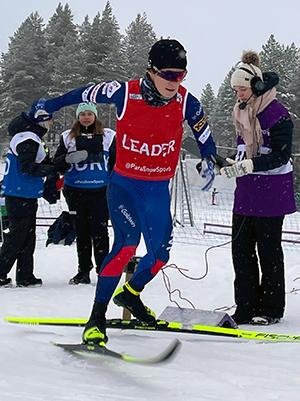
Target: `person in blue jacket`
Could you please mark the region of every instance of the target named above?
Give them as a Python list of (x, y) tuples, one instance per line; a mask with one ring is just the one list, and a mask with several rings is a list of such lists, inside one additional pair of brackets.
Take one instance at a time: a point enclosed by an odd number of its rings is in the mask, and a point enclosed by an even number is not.
[[(186, 120), (191, 128), (201, 152), (202, 166), (200, 173), (203, 180), (203, 190), (210, 190), (214, 177), (213, 171), (216, 149), (200, 101), (181, 84), (187, 73), (187, 63), (186, 50), (176, 39), (161, 39), (151, 47), (148, 58), (148, 66), (145, 77), (126, 82), (103, 82), (74, 90), (56, 98), (48, 100), (40, 99), (35, 105), (36, 111), (43, 110), (51, 113), (65, 106), (83, 101), (91, 101), (97, 103), (115, 104), (117, 109), (117, 121), (116, 136), (117, 150), (116, 163), (110, 177), (107, 194), (110, 217), (114, 231), (114, 241), (111, 251), (103, 261), (98, 279), (95, 299), (91, 314), (83, 333), (83, 342), (102, 344), (108, 340), (106, 333), (106, 311), (111, 297), (116, 304), (129, 310), (142, 324), (151, 325), (156, 324), (155, 313), (143, 303), (139, 295), (145, 287), (168, 261), (172, 243), (172, 222), (170, 210), (169, 180), (174, 176), (180, 153), (184, 121)], [(138, 264), (132, 278), (115, 292), (124, 268), (135, 253), (141, 238), (143, 234), (147, 251)]]
[(69, 207), (70, 216), (74, 218), (76, 233), (77, 237), (76, 241), (78, 260), (78, 273), (69, 280), (69, 284), (90, 284), (90, 272), (93, 268), (92, 253), (94, 254), (97, 275), (98, 274), (103, 261), (109, 250), (108, 220), (109, 215), (106, 197), (106, 192), (109, 175), (115, 161), (115, 131), (105, 127), (98, 117), (96, 104), (89, 102), (83, 102), (78, 105), (76, 112), (76, 120), (71, 129), (62, 133), (59, 145), (53, 160), (55, 164), (61, 166), (60, 171), (66, 171), (63, 192)]
[(9, 133), (12, 137), (7, 157), (1, 191), (5, 198), (5, 203), (9, 222), (9, 226), (4, 232), (4, 241), (0, 251), (0, 287), (7, 287), (12, 286), (12, 279), (7, 276), (16, 261), (16, 286), (21, 287), (34, 287), (42, 285), (42, 279), (34, 277), (34, 262), (33, 257), (36, 241), (36, 215), (38, 204), (37, 199), (43, 196), (44, 177), (55, 177), (57, 170), (51, 162), (43, 144), (42, 139), (52, 125), (52, 114), (45, 113), (41, 110), (37, 113), (32, 110), (29, 114), (23, 113), (12, 120), (9, 126)]

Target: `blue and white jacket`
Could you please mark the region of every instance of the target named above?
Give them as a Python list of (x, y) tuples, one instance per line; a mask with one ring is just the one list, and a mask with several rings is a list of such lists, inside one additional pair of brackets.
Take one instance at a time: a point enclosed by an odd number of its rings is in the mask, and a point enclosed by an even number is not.
[(46, 153), (42, 141), (38, 135), (32, 132), (27, 131), (21, 132), (14, 135), (10, 143), (10, 148), (7, 155), (5, 168), (1, 191), (4, 195), (28, 198), (37, 198), (42, 197), (43, 191), (44, 181), (42, 177), (36, 177), (24, 174), (21, 170), (18, 158), (18, 153), (17, 149), (18, 145), (28, 140), (32, 140), (38, 144), (38, 149), (36, 154), (35, 163), (40, 163), (46, 158)]
[[(109, 163), (109, 151), (115, 136), (115, 131), (108, 128), (104, 128), (103, 144), (103, 156), (100, 160), (92, 161), (88, 158), (87, 160), (80, 163), (73, 163), (68, 171), (66, 172), (65, 177), (64, 184), (68, 186), (82, 188), (99, 188), (107, 185), (110, 172)], [(62, 133), (62, 140), (66, 154), (74, 152), (77, 150), (75, 138), (70, 138), (70, 130), (67, 130)]]

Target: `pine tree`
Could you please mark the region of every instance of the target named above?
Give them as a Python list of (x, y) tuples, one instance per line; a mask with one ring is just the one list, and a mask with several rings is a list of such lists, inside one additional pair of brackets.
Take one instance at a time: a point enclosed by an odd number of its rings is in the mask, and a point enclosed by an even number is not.
[(292, 100), (291, 101), (291, 108), (293, 113), (296, 120), (300, 120), (300, 101), (299, 103), (300, 95), (300, 50), (298, 47), (298, 53), (297, 60), (293, 65), (293, 71), (291, 71), (290, 78), (290, 82), (288, 86), (288, 90), (293, 96)]
[(293, 157), (294, 179), (295, 192), (299, 193), (296, 199), (298, 202), (298, 209), (300, 206), (300, 101), (299, 103), (300, 95), (300, 65), (299, 48), (298, 51), (298, 58), (294, 65), (290, 66), (293, 71), (290, 76), (290, 83), (288, 87), (290, 111), (292, 115), (294, 125), (293, 138), (293, 146), (292, 151)]
[[(78, 39), (74, 38), (72, 34), (67, 33), (61, 46), (58, 51), (56, 60), (53, 65), (53, 73), (51, 81), (52, 83), (51, 88), (49, 88), (49, 97), (57, 97), (77, 87), (84, 86), (84, 80), (85, 78), (82, 73), (83, 71), (82, 67), (84, 63), (84, 59), (81, 50), (81, 45)], [(51, 141), (56, 142), (59, 140), (55, 133), (60, 133), (69, 128), (70, 128), (74, 121), (75, 117), (75, 112), (76, 106), (63, 107), (60, 111), (55, 113), (54, 124), (49, 134)]]
[(300, 110), (299, 97), (300, 93), (299, 88), (300, 84), (299, 69), (300, 55), (299, 48), (296, 47), (294, 43), (290, 44), (292, 45), (286, 47), (283, 53), (283, 57), (285, 61), (284, 66), (285, 71), (286, 83), (284, 93), (282, 93), (282, 99), (294, 119), (300, 119)]
[(86, 56), (87, 51), (85, 47), (87, 46), (91, 36), (91, 32), (92, 26), (89, 20), (89, 16), (87, 15), (86, 15), (82, 24), (77, 26), (78, 36), (78, 40), (80, 41), (83, 57), (84, 55), (84, 61)]
[(29, 112), (30, 106), (35, 100), (45, 95), (49, 79), (46, 68), (47, 60), (47, 52), (45, 48), (45, 40), (43, 30), (43, 20), (37, 12), (31, 14), (21, 25), (12, 38), (8, 46), (8, 52), (2, 55), (1, 68), (2, 91), (1, 92), (0, 127), (1, 137), (6, 136), (7, 127), (11, 119), (23, 111)]
[(81, 27), (81, 46), (83, 50), (84, 56), (83, 72), (86, 80), (86, 84), (91, 84), (104, 81), (103, 76), (105, 71), (105, 67), (104, 63), (106, 56), (108, 52), (108, 47), (102, 35), (101, 24), (101, 19), (99, 11), (94, 18), (92, 23), (89, 27), (87, 19), (85, 19), (84, 23)]
[[(273, 71), (277, 73), (279, 77), (279, 83), (276, 87), (278, 100), (288, 109), (294, 123), (293, 142), (293, 154), (295, 155), (299, 154), (300, 148), (300, 126), (299, 122), (300, 114), (299, 98), (300, 94), (299, 57), (299, 50), (293, 42), (290, 46), (285, 47), (281, 45), (275, 40), (274, 35), (271, 35), (266, 45), (262, 46), (263, 50), (260, 54), (262, 63), (262, 71)], [(300, 191), (300, 179), (299, 156), (294, 156), (294, 179), (295, 191)]]
[(208, 83), (203, 90), (200, 99), (203, 109), (207, 121), (210, 125), (210, 121), (215, 108), (216, 103), (216, 99), (212, 86)]
[(112, 8), (109, 1), (108, 1), (102, 13), (102, 16), (100, 26), (102, 36), (105, 41), (106, 50), (105, 59), (105, 70), (103, 75), (101, 78), (105, 81), (118, 80), (123, 81), (128, 79), (125, 70), (125, 58), (124, 49), (122, 43), (122, 37), (118, 23), (115, 16), (113, 15)]
[(53, 59), (59, 51), (60, 47), (62, 47), (64, 42), (65, 36), (68, 34), (75, 38), (77, 35), (76, 25), (73, 22), (73, 18), (72, 11), (67, 3), (64, 8), (60, 2), (53, 15), (50, 19), (46, 27), (45, 34), (48, 41), (48, 49), (51, 54)]
[[(48, 83), (47, 94), (50, 97), (55, 97), (67, 92), (79, 86), (83, 85), (82, 74), (81, 75), (83, 61), (81, 48), (78, 39), (77, 28), (73, 21), (72, 11), (67, 3), (64, 8), (60, 2), (52, 17), (50, 18), (45, 30), (45, 35), (47, 39), (48, 61), (47, 65), (50, 78)], [(54, 114), (54, 124), (49, 133), (46, 139), (56, 142), (60, 133), (71, 126), (74, 120), (75, 114), (74, 112), (75, 106), (62, 109)], [(43, 95), (46, 97), (46, 93)]]
[[(127, 79), (125, 71), (125, 59), (122, 41), (122, 36), (119, 31), (119, 27), (116, 18), (113, 14), (111, 6), (109, 2), (107, 2), (101, 17), (99, 12), (94, 18), (93, 22), (90, 27), (86, 18), (80, 29), (80, 36), (84, 57), (84, 63), (83, 68), (86, 79), (86, 84), (89, 84), (114, 80), (118, 80), (123, 81)], [(106, 126), (115, 128), (115, 107), (110, 105), (98, 105), (100, 117)]]
[(213, 133), (213, 137), (216, 144), (220, 150), (220, 155), (229, 155), (233, 153), (236, 148), (236, 138), (234, 126), (232, 120), (232, 114), (233, 108), (236, 102), (236, 94), (232, 89), (230, 83), (231, 76), (234, 71), (232, 68), (225, 78), (218, 91), (214, 110), (210, 119), (211, 123), (210, 125)]
[[(61, 52), (61, 48), (64, 46), (64, 42), (67, 35), (75, 40), (76, 40), (77, 36), (76, 26), (73, 22), (73, 18), (72, 11), (67, 3), (64, 8), (60, 2), (53, 16), (49, 20), (45, 30), (45, 35), (47, 40), (48, 62), (48, 68), (49, 74), (52, 78), (55, 73), (54, 71), (57, 64), (56, 62)], [(52, 84), (49, 92), (53, 92)]]
[(144, 76), (147, 67), (148, 53), (153, 43), (157, 40), (156, 35), (153, 29), (152, 25), (147, 22), (147, 17), (146, 13), (142, 13), (144, 15), (138, 14), (135, 20), (129, 24), (128, 28), (126, 29), (125, 44), (128, 66), (128, 75), (130, 79), (136, 79)]
[(262, 46), (263, 50), (259, 53), (261, 60), (261, 69), (266, 72), (269, 71), (275, 72), (279, 77), (279, 82), (277, 86), (276, 85), (277, 95), (278, 99), (284, 103), (285, 103), (285, 99), (282, 99), (282, 95), (286, 90), (288, 82), (288, 79), (284, 65), (285, 64), (284, 55), (284, 45), (279, 44), (275, 39), (274, 35), (270, 35), (270, 36), (266, 44)]

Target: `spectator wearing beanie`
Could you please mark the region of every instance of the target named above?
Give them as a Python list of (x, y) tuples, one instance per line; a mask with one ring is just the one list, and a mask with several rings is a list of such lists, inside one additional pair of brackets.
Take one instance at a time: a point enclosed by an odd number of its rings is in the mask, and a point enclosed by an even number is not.
[(78, 260), (78, 273), (69, 280), (69, 284), (90, 284), (90, 272), (93, 268), (93, 255), (97, 274), (99, 273), (101, 265), (109, 250), (108, 220), (109, 216), (106, 195), (106, 191), (110, 172), (115, 162), (115, 131), (104, 127), (102, 121), (98, 119), (98, 114), (96, 104), (89, 102), (83, 102), (78, 105), (76, 112), (76, 120), (71, 128), (62, 133), (59, 145), (54, 158), (54, 163), (60, 167), (65, 173), (63, 192), (69, 208), (69, 214), (74, 220), (77, 237), (76, 241)]
[(238, 100), (233, 111), (233, 121), (236, 129), (237, 141), (237, 153), (235, 160), (227, 159), (232, 166), (222, 168), (219, 172), (228, 178), (236, 178), (236, 185), (233, 210), (232, 227), (232, 257), (235, 274), (234, 287), (235, 299), (237, 307), (233, 317), (237, 324), (248, 324), (266, 325), (277, 323), (283, 317), (285, 308), (285, 289), (283, 251), (281, 241), (284, 216), (296, 211), (293, 188), (293, 171), (291, 156), (293, 123), (287, 110), (276, 98), (276, 91), (275, 87), (278, 82), (278, 76), (271, 72), (261, 73), (259, 55), (253, 51), (244, 52), (241, 62), (231, 76), (231, 86), (236, 91)]
[(36, 216), (38, 204), (37, 199), (43, 196), (44, 182), (44, 177), (55, 177), (57, 171), (49, 159), (49, 155), (42, 139), (53, 123), (52, 115), (42, 110), (36, 113), (34, 104), (29, 114), (23, 113), (13, 119), (9, 125), (9, 133), (12, 137), (6, 161), (5, 171), (1, 191), (5, 198), (5, 202), (9, 224), (4, 233), (4, 241), (0, 251), (0, 287), (12, 287), (12, 279), (7, 276), (16, 261), (16, 286), (21, 287), (34, 287), (42, 285), (42, 279), (34, 276), (34, 255), (36, 240)]
[[(210, 190), (214, 177), (213, 167), (216, 153), (215, 145), (200, 102), (181, 84), (187, 74), (187, 60), (186, 51), (180, 42), (174, 39), (162, 39), (153, 44), (149, 52), (147, 70), (144, 77), (127, 82), (104, 82), (75, 90), (57, 98), (39, 102), (37, 109), (52, 111), (84, 99), (92, 102), (115, 104), (117, 109), (117, 152), (116, 163), (110, 177), (107, 194), (110, 216), (114, 231), (114, 243), (112, 249), (103, 262), (98, 279), (94, 304), (90, 318), (83, 332), (83, 342), (103, 343), (107, 342), (105, 316), (109, 301), (113, 297), (114, 303), (127, 309), (143, 324), (156, 325), (155, 314), (143, 304), (140, 295), (144, 288), (168, 261), (172, 242), (172, 222), (170, 210), (169, 180), (174, 176), (180, 152), (184, 121), (187, 121), (193, 132), (201, 153), (202, 161), (202, 168), (200, 172), (204, 190)], [(143, 234), (147, 253), (141, 258), (131, 279), (115, 292), (124, 268), (135, 253), (141, 238)]]

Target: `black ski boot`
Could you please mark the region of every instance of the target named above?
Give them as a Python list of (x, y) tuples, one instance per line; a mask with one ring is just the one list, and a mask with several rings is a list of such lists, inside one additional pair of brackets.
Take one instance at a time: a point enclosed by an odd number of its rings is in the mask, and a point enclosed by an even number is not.
[(101, 345), (105, 345), (108, 340), (106, 333), (106, 320), (105, 315), (107, 308), (107, 303), (100, 303), (94, 302), (93, 308), (89, 319), (85, 326), (82, 336), (83, 343), (89, 343)]
[(150, 308), (143, 304), (139, 296), (140, 292), (134, 290), (130, 284), (127, 281), (123, 286), (116, 290), (113, 296), (113, 302), (118, 306), (122, 307), (126, 309), (141, 322), (150, 325), (154, 325), (156, 322), (156, 317), (154, 312)]

